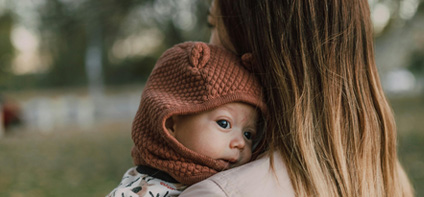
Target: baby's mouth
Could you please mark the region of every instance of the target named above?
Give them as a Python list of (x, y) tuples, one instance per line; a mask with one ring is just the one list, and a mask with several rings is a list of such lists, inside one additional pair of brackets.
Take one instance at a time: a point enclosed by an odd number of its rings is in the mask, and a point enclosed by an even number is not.
[(237, 166), (237, 164), (238, 160), (236, 159), (220, 159), (219, 161), (223, 163), (224, 163), (225, 167), (226, 165), (225, 170), (233, 167)]

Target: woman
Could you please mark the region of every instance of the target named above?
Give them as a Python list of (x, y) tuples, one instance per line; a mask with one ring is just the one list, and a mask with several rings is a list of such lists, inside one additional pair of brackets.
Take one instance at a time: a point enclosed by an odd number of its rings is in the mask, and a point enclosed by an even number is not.
[[(396, 150), (396, 131), (393, 115), (382, 90), (374, 59), (372, 29), (368, 4), (367, 0), (303, 0), (296, 1), (278, 0), (215, 0), (210, 11), (209, 21), (214, 27), (212, 31), (211, 43), (221, 45), (239, 54), (252, 52), (255, 60), (256, 70), (265, 88), (270, 116), (268, 123), (268, 133), (265, 138), (268, 145), (268, 154), (262, 158), (247, 165), (218, 174), (187, 189), (181, 196), (250, 196), (260, 195), (297, 196), (412, 196), (413, 192), (409, 182), (398, 160)], [(269, 168), (270, 163), (274, 168)]]

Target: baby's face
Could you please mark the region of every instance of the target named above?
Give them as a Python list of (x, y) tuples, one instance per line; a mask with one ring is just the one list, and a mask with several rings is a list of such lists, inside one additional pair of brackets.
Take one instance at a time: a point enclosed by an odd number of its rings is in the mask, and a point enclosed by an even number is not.
[(227, 162), (229, 168), (235, 167), (246, 163), (251, 159), (252, 151), (252, 140), (256, 135), (256, 127), (258, 115), (254, 107), (250, 105), (242, 103), (230, 103), (211, 110), (193, 115), (173, 116), (173, 125), (171, 134), (181, 143), (188, 148), (199, 153), (210, 157), (214, 159), (221, 160)]

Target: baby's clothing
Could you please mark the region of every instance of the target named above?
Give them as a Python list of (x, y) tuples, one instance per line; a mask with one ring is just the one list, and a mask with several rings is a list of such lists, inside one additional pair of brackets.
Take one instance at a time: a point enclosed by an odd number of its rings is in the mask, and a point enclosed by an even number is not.
[(138, 197), (168, 197), (177, 196), (187, 187), (179, 183), (173, 178), (164, 172), (147, 166), (137, 166), (129, 169), (124, 175), (118, 187), (113, 190), (107, 197), (131, 197), (129, 196)]

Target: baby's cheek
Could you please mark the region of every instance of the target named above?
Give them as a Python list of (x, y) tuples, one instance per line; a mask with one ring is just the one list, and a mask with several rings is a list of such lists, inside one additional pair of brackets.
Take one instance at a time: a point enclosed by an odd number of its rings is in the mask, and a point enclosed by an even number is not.
[(249, 150), (245, 152), (242, 160), (244, 161), (242, 163), (244, 164), (250, 161), (252, 154), (251, 150)]
[(213, 159), (217, 159), (221, 158), (220, 156), (222, 155), (223, 151), (220, 146), (216, 146), (218, 145), (210, 142), (212, 141), (207, 141), (209, 142), (205, 142), (200, 145), (201, 147), (201, 148), (199, 147), (200, 151), (199, 149), (198, 152)]

